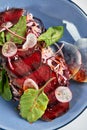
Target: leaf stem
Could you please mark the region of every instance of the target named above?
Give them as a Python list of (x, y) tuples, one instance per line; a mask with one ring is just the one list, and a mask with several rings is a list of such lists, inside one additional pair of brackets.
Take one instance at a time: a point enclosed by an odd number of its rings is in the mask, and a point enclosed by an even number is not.
[(40, 90), (41, 93), (47, 85), (53, 80), (57, 77), (53, 77), (51, 78), (46, 82), (44, 86), (42, 86), (42, 88)]
[(4, 28), (8, 31), (13, 35), (14, 35), (19, 38), (23, 40), (25, 40), (27, 39), (23, 37), (21, 36), (20, 36), (6, 27), (7, 26), (3, 26), (3, 28)]
[(50, 82), (56, 78), (57, 77), (53, 77), (51, 78), (46, 82), (44, 86), (43, 85), (41, 89), (39, 89), (38, 94), (34, 100), (32, 107), (30, 109), (31, 113), (32, 111), (32, 110), (36, 104), (36, 102), (38, 98), (38, 96), (42, 93), (44, 89)]

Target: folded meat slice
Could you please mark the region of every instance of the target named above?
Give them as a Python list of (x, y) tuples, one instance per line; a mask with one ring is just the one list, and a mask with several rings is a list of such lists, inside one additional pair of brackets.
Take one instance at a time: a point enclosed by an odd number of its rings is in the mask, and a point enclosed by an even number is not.
[(49, 121), (55, 119), (55, 118), (60, 116), (67, 112), (69, 108), (69, 103), (67, 102), (68, 103), (63, 103), (56, 101), (58, 102), (54, 102), (56, 103), (49, 105), (51, 106), (48, 106), (45, 112), (42, 117), (43, 120)]
[(31, 54), (28, 56), (28, 55), (25, 57), (21, 57), (19, 56), (12, 58), (11, 63), (14, 69), (12, 69), (9, 65), (9, 63), (7, 63), (7, 66), (6, 64), (8, 70), (12, 73), (18, 77), (18, 76), (23, 77), (26, 75), (27, 75), (33, 71), (34, 71), (40, 66), (41, 60), (41, 52), (38, 50), (35, 51)]
[(35, 50), (37, 51), (34, 51), (31, 55), (26, 57), (26, 58), (23, 59), (24, 63), (28, 65), (28, 67), (29, 65), (32, 70), (33, 71), (37, 69), (40, 65), (41, 61), (41, 52), (39, 50)]
[(24, 10), (20, 8), (14, 9), (13, 8), (8, 10), (7, 10), (3, 12), (0, 12), (0, 27), (3, 23), (12, 22), (14, 24), (18, 22), (19, 19), (22, 15), (24, 11)]
[(51, 91), (52, 92), (55, 88), (56, 89), (58, 85), (58, 80), (55, 72), (53, 71), (52, 70), (50, 77), (51, 78), (55, 77), (55, 79), (53, 80), (48, 84), (47, 85), (44, 89), (44, 92), (46, 93), (47, 97)]
[[(22, 49), (19, 48), (20, 47), (20, 45), (18, 45), (19, 50), (18, 48), (17, 55), (20, 56), (18, 57), (24, 58), (32, 54), (35, 50), (34, 46), (33, 48), (30, 48), (27, 50), (26, 51)], [(38, 49), (37, 48), (37, 50), (38, 50)]]
[(17, 76), (17, 78), (13, 78), (12, 80), (14, 85), (15, 85), (21, 88), (23, 87), (23, 84), (26, 79), (29, 78), (33, 79), (39, 86), (40, 87), (41, 87), (50, 79), (51, 71), (50, 67), (49, 66), (45, 64), (41, 64), (38, 69), (33, 72), (30, 74), (22, 78), (18, 78)]

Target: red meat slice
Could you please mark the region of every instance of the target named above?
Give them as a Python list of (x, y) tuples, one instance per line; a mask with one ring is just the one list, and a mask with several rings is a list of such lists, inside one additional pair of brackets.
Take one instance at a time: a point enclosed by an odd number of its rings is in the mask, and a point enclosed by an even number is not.
[(47, 85), (44, 89), (44, 91), (48, 96), (49, 94), (50, 93), (57, 88), (58, 84), (58, 80), (55, 72), (53, 70), (50, 77), (51, 78), (55, 77), (55, 79), (53, 80), (48, 84)]
[(25, 51), (26, 50), (21, 49), (23, 50), (19, 49), (18, 48), (17, 54), (19, 57), (24, 58), (27, 56), (31, 55), (35, 50), (34, 48), (29, 48), (29, 49)]
[(22, 58), (18, 56), (18, 59), (17, 60), (13, 59), (12, 58), (11, 63), (14, 69), (11, 69), (11, 68), (7, 62), (7, 67), (11, 72), (12, 73), (17, 76), (22, 76), (22, 77), (29, 74), (30, 73), (35, 70), (40, 66), (41, 60), (41, 52), (37, 50), (35, 51), (30, 55), (23, 58)]
[(34, 72), (29, 75), (29, 78), (33, 79), (38, 85), (40, 87), (42, 87), (50, 78), (51, 70), (49, 66), (45, 64), (42, 65)]
[(39, 66), (41, 62), (41, 52), (40, 51), (36, 51), (29, 56), (23, 59), (24, 63), (28, 65), (29, 67), (30, 65), (30, 67), (33, 71), (37, 69)]
[(8, 65), (10, 64), (7, 64), (8, 69), (12, 72), (10, 73), (12, 73), (17, 76), (20, 77), (18, 76), (23, 76), (31, 71), (31, 67), (24, 63), (26, 62), (22, 61), (24, 60), (20, 58), (17, 60), (15, 60), (11, 62), (14, 69), (10, 69), (12, 68)]
[(55, 119), (55, 118), (60, 116), (67, 112), (69, 108), (69, 103), (63, 103), (56, 101), (58, 102), (55, 102), (49, 106), (47, 108), (45, 112), (42, 117), (43, 120), (49, 121)]
[[(55, 96), (55, 89), (52, 91), (47, 95), (49, 99), (49, 103), (48, 106), (50, 106), (50, 105), (55, 103), (56, 101), (57, 103), (57, 100)], [(56, 87), (58, 87), (57, 85)]]
[(4, 11), (6, 12), (1, 12), (0, 15), (0, 26), (4, 23), (9, 22), (9, 21), (13, 23), (13, 24), (17, 23), (19, 19), (22, 15), (24, 11), (23, 9), (18, 8), (16, 9), (11, 9)]
[(25, 80), (25, 79), (30, 78), (34, 80), (39, 86), (40, 87), (41, 87), (50, 79), (51, 71), (51, 70), (49, 66), (45, 64), (44, 64), (40, 65), (40, 66), (37, 70), (26, 76), (22, 78), (14, 78), (13, 80), (13, 84), (18, 86), (22, 88), (23, 84)]

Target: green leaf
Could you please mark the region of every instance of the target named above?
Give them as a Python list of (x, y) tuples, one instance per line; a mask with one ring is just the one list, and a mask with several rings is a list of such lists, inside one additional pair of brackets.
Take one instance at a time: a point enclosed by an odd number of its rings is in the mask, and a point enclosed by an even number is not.
[(20, 102), (20, 114), (23, 118), (27, 120), (31, 123), (34, 122), (40, 118), (44, 113), (47, 107), (48, 102), (48, 98), (45, 93), (39, 90), (32, 89), (28, 89), (28, 91), (27, 89), (21, 97)]
[(1, 91), (0, 95), (2, 95), (4, 87), (4, 82), (5, 84), (6, 80), (5, 74), (6, 72), (3, 68), (0, 74), (0, 91), (1, 89), (0, 93)]
[(56, 42), (58, 42), (58, 41), (63, 35), (64, 30), (63, 26), (56, 26), (48, 28), (48, 30), (39, 36), (38, 41), (45, 41), (47, 47), (48, 46), (49, 46)]
[(2, 83), (0, 79), (0, 96), (2, 92)]
[[(26, 26), (26, 16), (22, 16), (19, 20), (18, 23), (11, 28), (9, 29), (18, 35), (24, 37), (25, 37), (26, 29), (27, 29)], [(6, 34), (6, 40), (8, 41), (12, 41), (18, 44), (22, 44), (23, 40), (24, 39), (21, 39), (15, 36), (9, 32)]]
[(0, 81), (0, 94), (4, 99), (8, 101), (12, 99), (12, 95), (9, 84), (8, 78), (6, 74), (6, 72), (3, 68), (2, 73), (2, 79)]
[(2, 47), (5, 42), (5, 37), (4, 32), (0, 32), (0, 44)]
[(6, 73), (4, 69), (2, 69), (2, 71), (0, 73), (0, 96), (3, 92), (3, 88), (5, 80), (5, 73)]
[(3, 93), (1, 94), (4, 99), (8, 101), (12, 99), (12, 96), (9, 84), (7, 75), (6, 77), (6, 83), (4, 84)]

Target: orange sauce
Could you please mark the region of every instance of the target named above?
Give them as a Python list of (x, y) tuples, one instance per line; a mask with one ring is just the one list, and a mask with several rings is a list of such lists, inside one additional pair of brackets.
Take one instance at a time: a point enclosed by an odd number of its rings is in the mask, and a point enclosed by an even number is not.
[(86, 80), (87, 76), (85, 72), (85, 70), (80, 69), (77, 73), (74, 78), (76, 81), (82, 82)]

